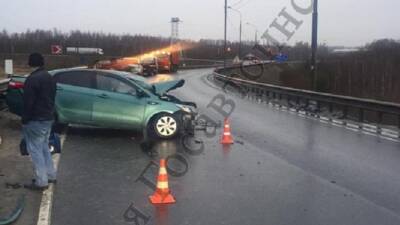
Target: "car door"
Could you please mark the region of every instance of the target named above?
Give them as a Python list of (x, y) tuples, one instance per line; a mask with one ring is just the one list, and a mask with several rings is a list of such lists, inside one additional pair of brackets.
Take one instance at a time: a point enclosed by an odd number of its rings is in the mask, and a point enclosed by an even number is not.
[(56, 101), (55, 103), (58, 116), (63, 122), (81, 124), (92, 125), (92, 116), (93, 102), (96, 97), (94, 92), (95, 80), (95, 72), (91, 71), (68, 71), (66, 72), (61, 72), (54, 75), (54, 77), (57, 83), (57, 88)]
[(146, 104), (146, 97), (139, 97), (136, 93), (137, 88), (132, 84), (121, 77), (107, 73), (99, 72), (96, 76), (96, 99), (93, 105), (93, 120), (96, 125), (111, 128), (117, 128), (140, 129), (142, 128), (143, 120)]

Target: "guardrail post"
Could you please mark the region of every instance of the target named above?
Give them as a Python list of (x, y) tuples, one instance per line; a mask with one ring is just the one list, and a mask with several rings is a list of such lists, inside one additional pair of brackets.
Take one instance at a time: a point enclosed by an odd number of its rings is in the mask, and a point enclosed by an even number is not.
[(382, 125), (381, 127), (383, 120), (383, 113), (379, 111), (378, 114), (377, 129), (377, 133), (380, 134), (382, 133)]
[(297, 96), (296, 99), (296, 112), (299, 112), (300, 108), (300, 97)]
[(347, 120), (348, 111), (348, 107), (347, 106), (343, 106), (343, 125), (347, 125), (346, 118)]
[(400, 115), (398, 115), (398, 138), (400, 138)]
[(267, 91), (265, 93), (266, 103), (268, 106), (269, 100), (269, 91)]
[(282, 108), (281, 99), (282, 101), (282, 95), (280, 92), (278, 95), (279, 104), (278, 102), (278, 107), (281, 108)]
[(332, 116), (333, 110), (333, 103), (331, 102), (330, 101), (328, 106), (329, 114), (329, 121), (332, 122), (333, 120)]
[(329, 105), (329, 113), (332, 113), (333, 111), (333, 103), (330, 102)]
[(310, 100), (309, 99), (305, 99), (305, 115), (309, 115), (308, 110), (309, 110)]
[(261, 94), (262, 94), (262, 98), (261, 96), (263, 102), (267, 102), (266, 91), (267, 90), (263, 90)]
[(359, 124), (359, 129), (363, 129), (364, 115), (364, 111), (361, 107), (359, 110), (358, 116)]

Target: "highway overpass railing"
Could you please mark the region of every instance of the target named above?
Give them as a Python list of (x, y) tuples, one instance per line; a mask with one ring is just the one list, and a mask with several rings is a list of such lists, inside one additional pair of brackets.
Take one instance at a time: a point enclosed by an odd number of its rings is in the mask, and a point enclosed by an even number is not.
[(230, 90), (241, 94), (243, 98), (248, 98), (263, 103), (310, 116), (334, 123), (343, 125), (355, 129), (359, 129), (365, 131), (392, 138), (400, 138), (400, 104), (360, 98), (317, 92), (274, 85), (238, 78), (237, 74), (226, 75), (223, 68), (217, 68), (213, 73), (213, 81), (219, 83), (223, 87), (225, 91)]

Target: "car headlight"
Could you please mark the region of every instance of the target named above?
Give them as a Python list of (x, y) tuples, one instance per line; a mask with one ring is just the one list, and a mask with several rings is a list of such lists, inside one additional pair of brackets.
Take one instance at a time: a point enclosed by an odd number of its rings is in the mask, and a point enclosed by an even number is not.
[(177, 108), (178, 107), (183, 111), (187, 113), (192, 113), (192, 111), (190, 107), (184, 105), (176, 104)]

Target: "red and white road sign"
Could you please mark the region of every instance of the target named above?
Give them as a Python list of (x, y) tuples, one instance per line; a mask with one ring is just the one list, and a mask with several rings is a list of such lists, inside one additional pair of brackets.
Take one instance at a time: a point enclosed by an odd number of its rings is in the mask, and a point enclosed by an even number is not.
[(62, 46), (60, 45), (51, 45), (51, 53), (54, 54), (62, 54)]

